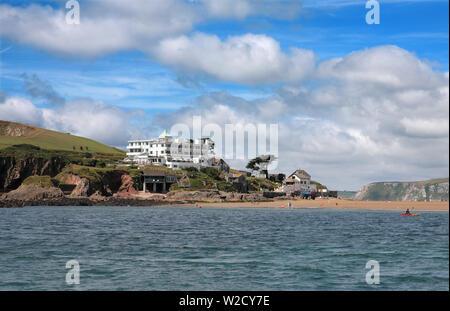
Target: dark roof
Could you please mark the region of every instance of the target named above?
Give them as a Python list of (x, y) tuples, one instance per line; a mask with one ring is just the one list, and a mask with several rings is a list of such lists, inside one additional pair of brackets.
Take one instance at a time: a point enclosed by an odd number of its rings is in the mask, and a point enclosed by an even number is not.
[(171, 175), (166, 172), (167, 171), (159, 170), (147, 170), (145, 171), (144, 172), (144, 176), (164, 176)]
[(311, 176), (304, 170), (299, 170), (301, 169), (297, 170), (288, 177), (290, 177), (294, 175), (295, 175), (300, 178), (304, 177), (311, 178)]

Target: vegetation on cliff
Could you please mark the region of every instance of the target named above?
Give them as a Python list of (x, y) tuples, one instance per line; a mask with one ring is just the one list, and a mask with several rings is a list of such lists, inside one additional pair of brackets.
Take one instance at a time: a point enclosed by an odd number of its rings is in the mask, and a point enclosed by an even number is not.
[(7, 191), (17, 189), (27, 177), (37, 175), (48, 175), (53, 177), (60, 173), (64, 167), (70, 164), (75, 164), (92, 167), (98, 167), (100, 168), (115, 165), (116, 161), (123, 157), (119, 155), (112, 155), (96, 153), (85, 153), (68, 151), (40, 149), (40, 147), (26, 144), (20, 145), (13, 145), (0, 150), (0, 190)]
[(231, 184), (227, 183), (224, 179), (220, 177), (220, 174), (218, 170), (214, 168), (202, 168), (200, 171), (194, 168), (189, 168), (181, 170), (172, 170), (172, 174), (176, 175), (179, 180), (186, 180), (189, 182), (183, 183), (184, 182), (176, 183), (172, 184), (170, 191), (189, 191), (210, 190), (233, 191), (234, 189)]
[(435, 201), (448, 200), (449, 196), (449, 178), (443, 178), (441, 179), (436, 179), (414, 182), (379, 182), (370, 184), (362, 187), (355, 196), (355, 199), (360, 200), (371, 200), (378, 201), (382, 200), (399, 201)]
[(49, 188), (58, 187), (59, 185), (59, 181), (46, 175), (42, 176), (34, 175), (35, 176), (30, 176), (25, 179), (22, 183), (22, 185), (31, 185), (38, 186), (44, 188)]

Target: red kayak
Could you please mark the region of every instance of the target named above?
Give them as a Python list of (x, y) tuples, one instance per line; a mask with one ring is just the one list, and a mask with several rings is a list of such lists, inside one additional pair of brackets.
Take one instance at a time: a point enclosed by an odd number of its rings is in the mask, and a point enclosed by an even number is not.
[(409, 216), (418, 216), (421, 214), (415, 213), (416, 214), (408, 213), (403, 213), (400, 215)]

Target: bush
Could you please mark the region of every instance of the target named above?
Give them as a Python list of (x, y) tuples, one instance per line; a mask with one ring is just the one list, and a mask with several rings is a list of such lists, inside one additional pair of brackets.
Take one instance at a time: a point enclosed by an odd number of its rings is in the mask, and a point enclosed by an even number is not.
[(98, 162), (96, 163), (96, 167), (103, 168), (107, 167), (106, 166), (106, 163), (103, 161)]
[(30, 176), (25, 179), (22, 184), (23, 185), (32, 185), (39, 186), (43, 188), (47, 188), (58, 187), (60, 182), (55, 179), (50, 178), (52, 177), (46, 175), (42, 176), (34, 175), (35, 176)]
[(227, 183), (219, 183), (218, 186), (218, 190), (226, 192), (231, 192), (235, 191), (235, 189), (231, 184)]
[(185, 171), (190, 172), (198, 172), (198, 169), (195, 167), (188, 167), (184, 169)]
[(210, 167), (206, 167), (201, 169), (201, 172), (216, 180), (220, 180), (220, 176), (219, 178), (220, 172), (215, 168)]

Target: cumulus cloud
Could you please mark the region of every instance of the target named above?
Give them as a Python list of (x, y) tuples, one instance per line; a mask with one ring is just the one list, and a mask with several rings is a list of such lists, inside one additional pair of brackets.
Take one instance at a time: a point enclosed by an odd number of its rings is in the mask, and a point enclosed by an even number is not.
[(0, 103), (0, 119), (2, 120), (13, 121), (23, 123), (38, 125), (43, 125), (43, 115), (42, 110), (38, 108), (29, 100), (25, 99), (21, 97), (5, 97)]
[(197, 15), (185, 2), (176, 0), (154, 0), (150, 1), (140, 0), (121, 1), (117, 0), (90, 0), (82, 2), (80, 25), (67, 24), (65, 17), (66, 12), (63, 8), (57, 9), (47, 6), (32, 4), (26, 7), (17, 7), (6, 5), (0, 5), (0, 36), (8, 38), (19, 43), (32, 45), (44, 50), (70, 56), (87, 57), (93, 57), (117, 51), (134, 49), (153, 44), (158, 39), (183, 33), (190, 30), (197, 19)]
[(372, 48), (353, 52), (343, 58), (335, 58), (321, 63), (318, 69), (318, 75), (326, 79), (333, 78), (346, 81), (372, 84), (376, 86), (383, 86), (387, 88), (414, 88), (418, 90), (422, 89), (433, 88), (437, 84), (445, 82), (445, 74), (438, 74), (429, 66), (428, 62), (421, 60), (410, 52), (395, 46), (380, 46)]
[(288, 53), (282, 51), (278, 42), (269, 36), (248, 34), (240, 36), (233, 36), (223, 41), (216, 36), (199, 33), (191, 36), (187, 36), (196, 23), (213, 18), (244, 18), (249, 15), (256, 14), (282, 18), (296, 16), (301, 10), (300, 2), (287, 0), (275, 2), (270, 1), (228, 0), (187, 1), (175, 0), (131, 0), (127, 1), (113, 0), (86, 0), (81, 5), (81, 19), (79, 25), (67, 24), (64, 8), (56, 9), (51, 7), (34, 4), (24, 7), (0, 5), (0, 36), (22, 44), (26, 44), (63, 56), (91, 58), (125, 50), (137, 50), (145, 52), (179, 71), (180, 75), (185, 73), (205, 74), (210, 77), (221, 80), (249, 84), (280, 82), (294, 82), (304, 78), (314, 67), (315, 61), (314, 52), (292, 47)]
[[(190, 32), (194, 25), (202, 21), (215, 18), (244, 18), (251, 14), (273, 15), (273, 9), (279, 8), (280, 14), (274, 14), (280, 18), (296, 16), (300, 11), (300, 3), (291, 1), (282, 1), (276, 4), (271, 3), (272, 12), (264, 5), (265, 1), (235, 0), (206, 0), (194, 1), (172, 0), (126, 0), (85, 0), (80, 5), (80, 24), (66, 24), (66, 11), (64, 7), (56, 8), (35, 4), (23, 7), (4, 4), (0, 6), (0, 36), (22, 44), (28, 44), (43, 50), (74, 57), (94, 57), (125, 50), (135, 50), (147, 51), (161, 39), (178, 36)], [(285, 15), (281, 12), (290, 12)]]
[[(279, 169), (287, 174), (298, 168), (307, 169), (315, 178), (333, 188), (344, 189), (357, 189), (368, 182), (384, 180), (418, 180), (448, 175), (449, 137), (449, 96), (448, 75), (435, 70), (411, 53), (396, 47), (387, 46), (355, 52), (337, 60), (328, 61), (315, 75), (321, 82), (308, 87), (291, 85), (281, 87), (271, 96), (249, 101), (225, 92), (216, 92), (197, 98), (195, 106), (184, 108), (172, 113), (158, 116), (155, 121), (160, 120), (191, 125), (193, 116), (201, 115), (203, 124), (215, 123), (224, 128), (226, 123), (238, 124), (279, 123)], [(354, 60), (356, 54), (361, 61), (369, 59), (367, 63), (360, 65), (365, 69), (359, 69)], [(233, 165), (244, 169), (246, 161), (231, 160)]]
[(108, 105), (100, 101), (93, 101), (89, 99), (80, 99), (68, 101), (61, 105), (52, 109), (38, 107), (31, 101), (25, 98), (16, 96), (7, 96), (4, 100), (0, 102), (0, 119), (3, 120), (19, 122), (59, 131), (64, 132), (69, 132), (75, 135), (86, 137), (114, 146), (124, 146), (131, 135), (130, 114), (114, 106)]
[(428, 119), (422, 119), (418, 118), (414, 119), (407, 118), (403, 118), (399, 121), (404, 128), (406, 134), (411, 135), (417, 137), (433, 137), (437, 138), (446, 137), (449, 135), (449, 120), (444, 118)]
[(202, 72), (220, 80), (249, 84), (256, 84), (285, 81), (296, 82), (313, 72), (315, 65), (315, 54), (311, 51), (293, 47), (288, 55), (281, 50), (279, 43), (274, 39), (264, 35), (247, 34), (240, 36), (231, 36), (223, 41), (216, 36), (198, 33), (191, 36), (183, 36), (162, 40), (153, 52), (160, 61), (178, 70), (195, 73)]

